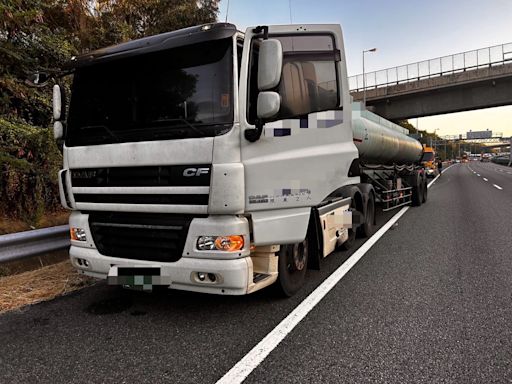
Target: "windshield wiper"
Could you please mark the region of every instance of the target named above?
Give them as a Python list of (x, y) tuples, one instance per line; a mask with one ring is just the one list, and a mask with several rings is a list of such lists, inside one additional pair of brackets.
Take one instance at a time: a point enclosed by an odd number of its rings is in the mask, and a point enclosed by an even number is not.
[(119, 138), (111, 129), (104, 125), (92, 125), (88, 126), (83, 126), (78, 129), (82, 130), (97, 129), (101, 129), (109, 134), (111, 138), (115, 139), (117, 142), (121, 142), (121, 140)]
[(167, 119), (155, 120), (148, 123), (150, 124), (155, 123), (159, 124), (160, 123), (172, 123), (179, 122), (183, 123), (199, 134), (202, 134), (202, 131), (192, 124), (185, 119), (183, 118), (174, 118), (172, 119)]

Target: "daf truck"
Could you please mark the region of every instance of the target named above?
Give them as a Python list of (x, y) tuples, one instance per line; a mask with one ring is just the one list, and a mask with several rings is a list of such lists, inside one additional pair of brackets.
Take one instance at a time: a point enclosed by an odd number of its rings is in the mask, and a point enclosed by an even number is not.
[(69, 220), (71, 237), (70, 260), (78, 272), (116, 284), (149, 289), (154, 286), (216, 294), (243, 295), (274, 284), (284, 295), (293, 296), (305, 282), (307, 268), (319, 269), (322, 259), (338, 248), (350, 248), (356, 236), (371, 236), (375, 227), (375, 203), (388, 210), (408, 204), (421, 205), (427, 199), (426, 176), (421, 164), (422, 144), (407, 135), (408, 131), (372, 113), (352, 100), (349, 90), (343, 37), (340, 25), (287, 25), (250, 27), (243, 33), (230, 23), (216, 23), (160, 34), (86, 53), (71, 60), (68, 70), (74, 74), (68, 106), (58, 84), (54, 86), (54, 136), (63, 142), (63, 167), (59, 174), (61, 203), (72, 211)]

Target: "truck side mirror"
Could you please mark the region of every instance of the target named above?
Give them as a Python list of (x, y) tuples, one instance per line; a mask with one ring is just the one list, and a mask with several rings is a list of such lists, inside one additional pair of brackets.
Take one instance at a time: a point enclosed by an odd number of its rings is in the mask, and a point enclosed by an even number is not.
[(258, 93), (257, 106), (257, 113), (258, 119), (268, 119), (273, 117), (279, 112), (281, 100), (280, 99), (280, 95), (276, 92), (266, 91)]
[(53, 129), (54, 139), (57, 140), (62, 138), (64, 134), (64, 130), (62, 122), (58, 121), (55, 121), (54, 124)]
[(45, 87), (51, 78), (49, 74), (45, 72), (35, 72), (30, 74), (26, 80), (26, 84), (33, 87)]
[(258, 71), (258, 87), (259, 91), (266, 91), (275, 87), (279, 84), (281, 76), (282, 68), (283, 52), (281, 42), (275, 39), (268, 39), (262, 41), (259, 48)]
[(62, 110), (62, 97), (60, 87), (57, 83), (53, 87), (53, 98), (52, 102), (53, 110), (53, 118), (56, 122), (57, 121), (61, 118)]
[(281, 101), (279, 94), (270, 90), (278, 86), (281, 78), (283, 57), (283, 49), (280, 41), (276, 39), (264, 39), (260, 44), (259, 48), (258, 67), (258, 88), (259, 92), (257, 102), (257, 117), (254, 129), (245, 129), (245, 137), (248, 141), (253, 142), (257, 141), (260, 137), (263, 130), (264, 120), (272, 118), (279, 112)]

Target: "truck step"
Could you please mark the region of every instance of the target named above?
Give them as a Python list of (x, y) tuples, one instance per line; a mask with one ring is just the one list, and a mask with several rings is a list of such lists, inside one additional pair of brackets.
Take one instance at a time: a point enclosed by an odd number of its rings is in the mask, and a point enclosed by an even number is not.
[(256, 283), (257, 283), (271, 276), (271, 275), (263, 273), (254, 273), (253, 276), (253, 282)]

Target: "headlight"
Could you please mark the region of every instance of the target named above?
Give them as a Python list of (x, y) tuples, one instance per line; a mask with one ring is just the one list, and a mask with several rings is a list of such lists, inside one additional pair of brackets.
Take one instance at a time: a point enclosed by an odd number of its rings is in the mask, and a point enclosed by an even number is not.
[(84, 229), (83, 228), (71, 227), (70, 230), (70, 236), (72, 240), (79, 241), (86, 241), (86, 233)]
[(244, 246), (244, 239), (242, 235), (231, 235), (227, 236), (200, 236), (197, 241), (197, 249), (202, 251), (211, 250), (217, 250), (230, 252), (233, 251), (237, 251), (241, 250)]

